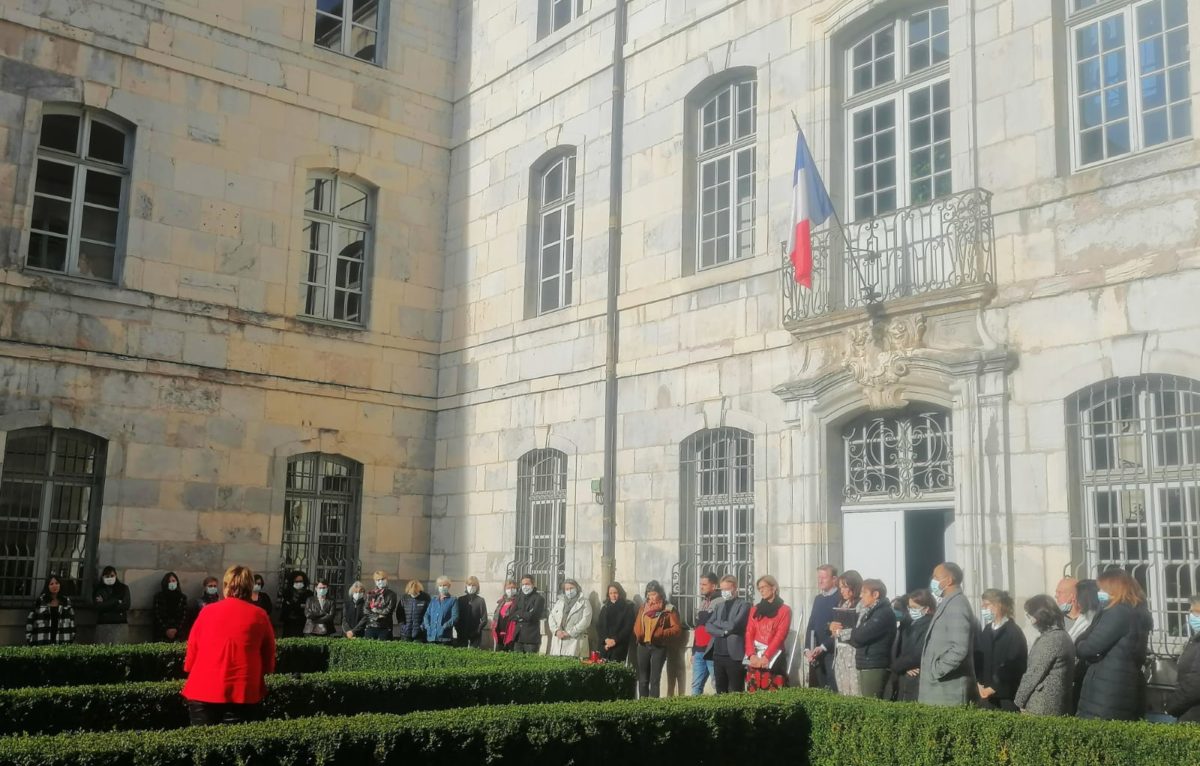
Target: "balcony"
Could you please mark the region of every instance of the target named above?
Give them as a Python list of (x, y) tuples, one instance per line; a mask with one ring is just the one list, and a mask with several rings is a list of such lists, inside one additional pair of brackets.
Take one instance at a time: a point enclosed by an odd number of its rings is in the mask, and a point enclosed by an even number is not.
[(995, 263), (991, 193), (982, 189), (973, 189), (839, 227), (832, 223), (813, 235), (813, 274), (811, 290), (795, 283), (794, 269), (785, 252), (783, 274), (784, 326), (796, 336), (832, 331), (861, 319), (863, 309), (871, 316), (983, 305), (994, 293)]

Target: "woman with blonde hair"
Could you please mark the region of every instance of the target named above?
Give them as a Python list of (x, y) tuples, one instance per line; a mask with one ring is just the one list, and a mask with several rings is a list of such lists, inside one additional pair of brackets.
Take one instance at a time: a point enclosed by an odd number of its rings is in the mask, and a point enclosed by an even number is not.
[(382, 570), (378, 570), (373, 573), (374, 587), (366, 593), (364, 612), (366, 621), (363, 627), (364, 638), (379, 640), (390, 640), (393, 636), (393, 627), (399, 602), (398, 596), (388, 585), (388, 574)]
[(197, 617), (188, 637), (184, 668), (188, 676), (181, 693), (187, 703), (191, 725), (243, 722), (258, 717), (261, 703), (266, 694), (265, 675), (274, 671), (276, 650), (273, 628), (266, 613), (250, 601), (254, 582), (251, 569), (234, 565), (225, 572), (222, 589), (224, 598), (203, 609)]
[(745, 686), (748, 692), (776, 689), (787, 685), (787, 659), (784, 653), (784, 643), (791, 626), (791, 611), (779, 595), (779, 587), (776, 578), (770, 575), (762, 575), (756, 582), (756, 587), (761, 597), (760, 601), (751, 608), (746, 626), (745, 647), (748, 667)]
[(423, 618), (423, 629), (427, 642), (448, 645), (453, 642), (453, 630), (458, 618), (458, 600), (450, 593), (452, 582), (446, 575), (438, 576), (436, 583), (437, 591), (436, 598), (431, 599)]
[(425, 643), (426, 636), (423, 625), (426, 611), (430, 603), (430, 596), (425, 592), (422, 583), (418, 580), (414, 579), (407, 582), (404, 594), (401, 598), (401, 605), (400, 640)]
[(488, 607), (484, 598), (479, 595), (480, 582), (476, 576), (469, 576), (465, 583), (464, 594), (458, 597), (458, 619), (455, 626), (455, 646), (480, 648), (484, 631), (488, 623)]
[(1141, 586), (1125, 570), (1109, 570), (1097, 579), (1101, 608), (1088, 632), (1076, 644), (1077, 657), (1086, 665), (1078, 706), (1077, 717), (1112, 720), (1139, 720), (1145, 716), (1145, 678), (1142, 670), (1147, 654), (1147, 641), (1152, 622)]

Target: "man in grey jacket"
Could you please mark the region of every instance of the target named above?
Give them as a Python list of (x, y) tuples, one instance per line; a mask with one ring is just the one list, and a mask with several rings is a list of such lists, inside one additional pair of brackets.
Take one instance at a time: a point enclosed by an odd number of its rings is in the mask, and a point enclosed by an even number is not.
[(977, 629), (973, 612), (967, 598), (961, 591), (963, 575), (961, 568), (952, 562), (944, 562), (935, 568), (930, 586), (939, 603), (929, 627), (923, 647), (919, 677), (919, 701), (926, 704), (945, 706), (965, 705), (978, 693), (974, 669), (974, 646)]
[(705, 627), (711, 638), (705, 658), (714, 661), (714, 686), (717, 693), (744, 691), (745, 671), (742, 662), (745, 656), (745, 632), (749, 614), (749, 603), (737, 597), (738, 587), (735, 577), (727, 575), (720, 582), (722, 600), (715, 603)]

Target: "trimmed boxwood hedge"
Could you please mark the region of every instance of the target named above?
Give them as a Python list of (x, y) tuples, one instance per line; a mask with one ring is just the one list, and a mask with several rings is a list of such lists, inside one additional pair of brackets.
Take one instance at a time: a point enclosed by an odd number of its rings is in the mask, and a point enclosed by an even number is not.
[[(576, 661), (547, 661), (538, 666), (437, 668), (398, 672), (358, 671), (269, 676), (263, 714), (270, 719), (308, 717), (316, 714), (397, 713), (494, 704), (632, 699), (635, 679), (631, 668), (621, 665), (586, 666)], [(180, 693), (183, 681), (151, 682), (0, 690), (0, 734), (176, 728), (186, 726), (189, 720)]]
[[(0, 647), (0, 689), (77, 684), (103, 684), (173, 680), (183, 679), (184, 644), (157, 643), (118, 645), (70, 645), (39, 647)], [(277, 645), (277, 674), (376, 669), (396, 671), (443, 667), (484, 666), (523, 666), (547, 661), (545, 657), (408, 643), (319, 638), (280, 640)]]
[(408, 714), (316, 718), (160, 732), (83, 734), (0, 739), (0, 766), (230, 766), (322, 764), (326, 766), (389, 764), (593, 764), (599, 766), (677, 763), (726, 765), (759, 758), (810, 766), (975, 766), (995, 764), (1026, 766), (1149, 766), (1153, 764), (1195, 764), (1200, 747), (1200, 727), (1087, 721), (1038, 717), (846, 698), (812, 690), (786, 690), (767, 694), (593, 703), (483, 707)]

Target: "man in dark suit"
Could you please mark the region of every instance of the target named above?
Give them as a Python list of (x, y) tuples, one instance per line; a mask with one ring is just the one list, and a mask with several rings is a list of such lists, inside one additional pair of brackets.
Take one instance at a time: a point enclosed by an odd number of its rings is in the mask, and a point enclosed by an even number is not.
[(746, 601), (738, 597), (738, 586), (735, 577), (727, 575), (720, 580), (721, 600), (715, 603), (705, 627), (711, 638), (705, 657), (714, 662), (714, 686), (718, 694), (733, 691), (744, 691), (745, 671), (742, 661), (746, 655), (745, 644), (745, 634), (750, 608)]
[(809, 686), (837, 691), (833, 666), (833, 653), (825, 651), (824, 644), (831, 636), (829, 625), (833, 618), (833, 611), (839, 603), (837, 568), (829, 564), (825, 564), (817, 569), (817, 583), (818, 593), (814, 599), (809, 619), (802, 638), (806, 649), (805, 656), (809, 666)]

